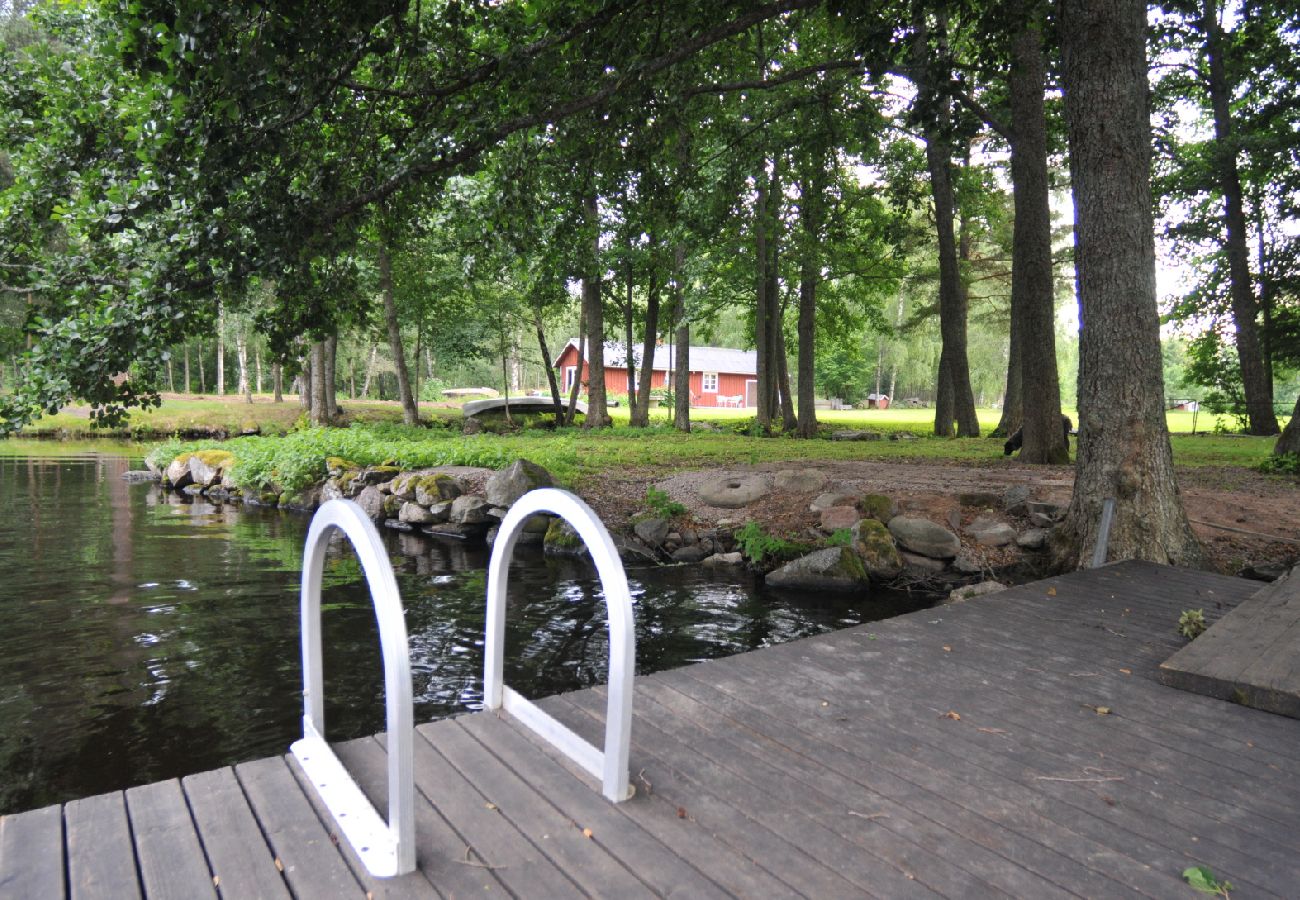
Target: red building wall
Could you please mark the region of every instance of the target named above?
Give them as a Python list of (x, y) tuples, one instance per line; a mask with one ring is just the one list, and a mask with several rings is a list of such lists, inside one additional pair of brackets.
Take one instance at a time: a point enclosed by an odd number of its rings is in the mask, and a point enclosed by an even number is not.
[[(739, 406), (745, 406), (746, 382), (756, 380), (754, 375), (732, 373), (718, 373), (717, 392), (707, 392), (703, 391), (703, 372), (691, 371), (689, 379), (692, 406), (707, 407), (721, 406), (718, 397), (739, 397)], [(627, 368), (605, 367), (605, 385), (608, 393), (627, 394)], [(563, 389), (566, 369), (575, 365), (579, 352), (570, 344), (561, 354), (557, 363), (560, 383)], [(653, 371), (650, 388), (661, 388), (667, 383), (667, 373), (663, 371)], [(589, 367), (584, 359), (581, 366), (580, 378), (585, 385), (589, 379)]]

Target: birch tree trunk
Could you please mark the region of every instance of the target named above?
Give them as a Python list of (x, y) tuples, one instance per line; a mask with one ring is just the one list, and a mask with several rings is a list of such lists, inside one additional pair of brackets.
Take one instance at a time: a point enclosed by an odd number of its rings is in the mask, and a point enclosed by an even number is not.
[(216, 396), (225, 396), (225, 369), (224, 360), (225, 338), (225, 325), (224, 302), (219, 300), (218, 305), (216, 344)]
[(250, 379), (249, 380), (247, 343), (243, 328), (239, 326), (236, 330), (237, 359), (238, 369), (238, 392), (243, 395), (245, 402), (249, 404), (253, 402)]
[(283, 371), (280, 362), (273, 362), (271, 366), (271, 373), (274, 393), (272, 402), (279, 403), (284, 403), (283, 390)]

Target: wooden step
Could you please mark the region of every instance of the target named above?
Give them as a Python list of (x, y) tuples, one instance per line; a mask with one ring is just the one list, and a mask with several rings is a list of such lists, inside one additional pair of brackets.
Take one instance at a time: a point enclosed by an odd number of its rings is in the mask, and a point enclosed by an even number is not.
[(1160, 665), (1160, 678), (1166, 685), (1282, 715), (1300, 719), (1300, 565), (1287, 574), (1261, 589)]

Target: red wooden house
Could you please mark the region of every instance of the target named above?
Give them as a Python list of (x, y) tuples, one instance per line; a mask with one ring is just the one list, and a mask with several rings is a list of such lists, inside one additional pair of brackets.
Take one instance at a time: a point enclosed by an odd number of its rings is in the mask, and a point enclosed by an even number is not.
[[(692, 406), (715, 407), (756, 407), (756, 351), (691, 345), (688, 352), (690, 401)], [(626, 394), (628, 389), (628, 355), (623, 343), (607, 342), (604, 346), (605, 377), (606, 391), (611, 394)], [(589, 378), (589, 371), (586, 359), (582, 358), (577, 339), (570, 339), (553, 363), (559, 371), (561, 385), (566, 395), (576, 378), (580, 378), (585, 388)], [(676, 364), (677, 346), (659, 345), (654, 348), (650, 389), (671, 387), (671, 376)], [(645, 346), (634, 345), (632, 353), (635, 378), (639, 378)]]

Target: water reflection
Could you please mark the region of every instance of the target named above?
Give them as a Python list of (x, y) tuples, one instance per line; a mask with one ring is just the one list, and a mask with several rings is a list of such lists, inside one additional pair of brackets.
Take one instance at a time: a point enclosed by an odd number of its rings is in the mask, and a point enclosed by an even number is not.
[[(0, 811), (11, 811), (283, 752), (301, 726), (297, 584), (308, 517), (207, 502), (123, 482), (128, 459), (109, 456), (60, 459), (0, 457), (0, 741)], [(735, 653), (910, 609), (907, 599), (835, 600), (774, 595), (730, 572), (714, 577), (698, 566), (628, 572), (636, 610), (638, 671), (647, 672)], [(417, 719), (425, 720), (480, 707), (486, 550), (476, 545), (388, 533), (387, 542), (407, 611)], [(506, 681), (526, 695), (538, 696), (604, 681), (608, 647), (599, 583), (588, 566), (520, 549), (512, 566), (506, 652)], [(341, 541), (329, 548), (322, 598), (328, 733), (334, 739), (382, 729), (382, 670), (374, 617), (356, 559)]]

